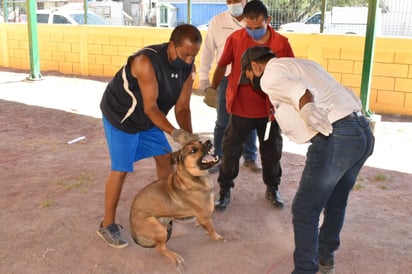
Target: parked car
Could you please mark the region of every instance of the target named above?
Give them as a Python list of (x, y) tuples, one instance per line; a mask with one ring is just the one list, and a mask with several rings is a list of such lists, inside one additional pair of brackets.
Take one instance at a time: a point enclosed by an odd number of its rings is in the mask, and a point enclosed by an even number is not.
[[(331, 11), (325, 12), (324, 27), (324, 33), (343, 34), (352, 34), (365, 35), (366, 31), (368, 14), (368, 7), (333, 7)], [(317, 12), (302, 22), (295, 22), (284, 24), (279, 27), (279, 31), (303, 33), (320, 33), (321, 12)], [(375, 22), (376, 28), (375, 34), (380, 35), (381, 31), (381, 11), (379, 8), (378, 10)]]
[[(51, 10), (38, 10), (36, 15), (37, 15), (37, 23), (56, 24), (62, 24), (81, 25), (85, 24), (84, 19), (84, 10), (78, 9), (72, 9), (74, 10), (66, 9), (57, 9)], [(109, 25), (102, 17), (97, 14), (93, 12), (89, 11), (87, 14), (87, 24), (90, 25)]]

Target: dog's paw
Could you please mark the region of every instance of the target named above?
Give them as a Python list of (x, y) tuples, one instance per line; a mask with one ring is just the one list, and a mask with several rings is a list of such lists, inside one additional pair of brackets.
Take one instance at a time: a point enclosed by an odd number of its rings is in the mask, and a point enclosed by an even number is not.
[(174, 258), (176, 266), (177, 267), (181, 268), (183, 265), (184, 260), (182, 256), (176, 253), (175, 252), (176, 257)]
[(212, 234), (212, 238), (215, 240), (219, 240), (224, 241), (223, 237), (219, 234), (215, 232), (213, 236)]
[(168, 250), (168, 251), (165, 255), (173, 262), (175, 263), (176, 267), (182, 267), (183, 265), (184, 260), (182, 256), (179, 254), (175, 252)]

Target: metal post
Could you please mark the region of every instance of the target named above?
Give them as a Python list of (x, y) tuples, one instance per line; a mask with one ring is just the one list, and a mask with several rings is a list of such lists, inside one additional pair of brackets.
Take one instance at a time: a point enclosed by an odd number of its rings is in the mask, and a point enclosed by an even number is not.
[(84, 0), (84, 24), (87, 25), (88, 21), (88, 0)]
[(321, 16), (320, 29), (320, 33), (323, 33), (324, 31), (324, 26), (326, 10), (326, 0), (322, 0), (321, 7)]
[(191, 24), (191, 8), (192, 8), (191, 4), (191, 0), (188, 0), (187, 3), (187, 24)]
[(27, 6), (28, 14), (27, 12), (28, 31), (29, 41), (30, 63), (30, 75), (26, 78), (29, 80), (41, 80), (42, 76), (40, 72), (40, 60), (39, 56), (38, 37), (37, 27), (36, 6), (36, 0), (27, 0)]
[(361, 88), (360, 93), (360, 97), (362, 104), (362, 108), (366, 116), (369, 117), (373, 115), (372, 111), (369, 108), (370, 86), (372, 73), (373, 59), (375, 43), (375, 23), (377, 8), (379, 4), (379, 0), (369, 0), (368, 16), (366, 33), (364, 50), (364, 54), (362, 75)]
[(8, 15), (9, 17), (8, 10), (8, 5), (7, 0), (4, 0), (3, 3), (3, 18), (4, 16), (3, 20), (5, 24), (6, 23), (8, 22)]

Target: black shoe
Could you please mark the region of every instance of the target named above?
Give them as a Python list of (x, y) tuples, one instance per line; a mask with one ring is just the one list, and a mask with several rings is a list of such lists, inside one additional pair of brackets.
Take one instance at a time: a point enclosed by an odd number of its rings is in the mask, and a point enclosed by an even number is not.
[(266, 199), (270, 200), (272, 203), (274, 205), (278, 207), (284, 207), (284, 202), (280, 194), (280, 193), (277, 188), (269, 187), (267, 187), (266, 192), (266, 196), (265, 194)]
[(215, 209), (222, 211), (226, 209), (226, 208), (230, 202), (230, 189), (222, 189), (221, 187), (219, 194), (219, 198), (216, 200), (215, 205)]

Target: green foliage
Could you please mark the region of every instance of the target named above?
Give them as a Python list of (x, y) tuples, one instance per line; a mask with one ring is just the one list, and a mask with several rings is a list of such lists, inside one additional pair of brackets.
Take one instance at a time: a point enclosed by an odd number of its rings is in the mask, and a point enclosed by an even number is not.
[(364, 188), (365, 188), (364, 184), (360, 182), (358, 182), (354, 185), (353, 189), (354, 191), (363, 189)]
[(386, 185), (382, 185), (381, 184), (380, 189), (385, 190), (389, 189), (388, 188), (388, 186)]
[(380, 182), (387, 181), (388, 178), (387, 177), (385, 174), (379, 174), (374, 177), (375, 181)]

